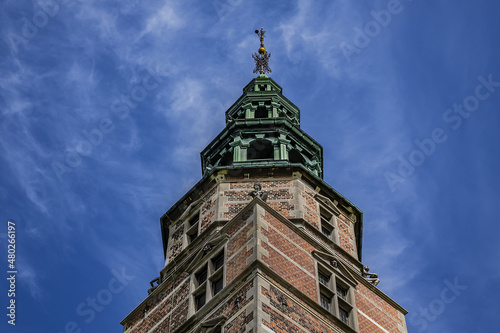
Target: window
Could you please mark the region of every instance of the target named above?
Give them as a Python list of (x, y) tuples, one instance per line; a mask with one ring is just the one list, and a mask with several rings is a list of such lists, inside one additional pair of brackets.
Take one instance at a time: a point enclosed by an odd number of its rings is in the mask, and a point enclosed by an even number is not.
[(199, 324), (199, 327), (193, 332), (198, 333), (204, 332), (207, 333), (222, 333), (223, 330), (222, 330), (225, 323), (227, 319), (225, 316), (218, 316), (220, 317), (213, 318), (203, 322)]
[(328, 226), (326, 225), (322, 225), (321, 228), (321, 230), (323, 234), (324, 235), (329, 238), (331, 238), (332, 233), (332, 229)]
[(320, 283), (324, 284), (323, 285), (328, 287), (329, 286), (330, 276), (329, 276), (325, 274), (320, 271), (318, 272), (318, 276)]
[(320, 305), (339, 319), (351, 327), (353, 324), (350, 315), (353, 308), (351, 304), (350, 288), (341, 278), (325, 267), (318, 265), (319, 298)]
[(221, 251), (207, 260), (193, 275), (192, 283), (194, 311), (197, 312), (212, 298), (222, 290), (224, 286), (224, 251)]
[(347, 301), (347, 290), (338, 285), (337, 286), (337, 293), (338, 297), (339, 297), (344, 300)]
[(222, 291), (223, 286), (223, 282), (222, 277), (216, 280), (217, 281), (212, 282), (212, 289), (215, 296), (221, 289)]
[(349, 325), (349, 315), (348, 311), (345, 310), (341, 308), (339, 308), (339, 319), (345, 323)]
[(195, 297), (195, 303), (196, 311), (197, 311), (202, 308), (205, 304), (206, 300), (206, 293), (204, 292), (199, 295)]
[(331, 297), (329, 297), (326, 295), (322, 293), (320, 295), (321, 306), (330, 311), (330, 309), (332, 301)]
[(206, 281), (207, 277), (207, 267), (205, 266), (201, 271), (196, 274), (196, 278), (199, 286), (200, 285), (202, 284)]
[(332, 214), (322, 207), (320, 207), (320, 218), (321, 222), (320, 229), (323, 235), (327, 237), (329, 239), (335, 241), (335, 228), (334, 226), (335, 220)]
[(224, 262), (224, 254), (223, 252), (219, 254), (217, 258), (216, 256), (212, 261), (214, 268), (214, 270), (218, 270), (219, 268), (223, 266)]
[(194, 214), (194, 215), (187, 223), (187, 232), (186, 232), (188, 243), (189, 244), (193, 242), (197, 239), (198, 235), (199, 221), (199, 211)]

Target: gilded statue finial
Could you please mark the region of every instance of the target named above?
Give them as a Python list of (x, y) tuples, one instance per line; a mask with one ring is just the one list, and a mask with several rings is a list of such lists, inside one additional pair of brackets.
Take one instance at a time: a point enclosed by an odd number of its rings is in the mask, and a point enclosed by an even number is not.
[(253, 72), (253, 73), (257, 73), (264, 74), (267, 72), (270, 73), (272, 72), (269, 66), (269, 59), (271, 55), (272, 54), (268, 53), (264, 45), (264, 42), (265, 32), (262, 27), (261, 30), (255, 30), (255, 32), (260, 38), (260, 48), (258, 49), (258, 53), (254, 53), (252, 56), (255, 61), (256, 66)]

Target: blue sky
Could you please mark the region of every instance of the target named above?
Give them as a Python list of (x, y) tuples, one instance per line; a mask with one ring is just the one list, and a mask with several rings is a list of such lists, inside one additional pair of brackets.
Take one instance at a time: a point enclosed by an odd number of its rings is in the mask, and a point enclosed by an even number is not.
[[(0, 15), (0, 235), (4, 276), (7, 269), (7, 220), (17, 222), (17, 319), (15, 328), (6, 324), (7, 280), (1, 282), (1, 332), (62, 332), (78, 328), (83, 332), (120, 332), (120, 321), (147, 296), (148, 282), (157, 276), (163, 264), (159, 217), (201, 178), (199, 152), (224, 128), (224, 112), (241, 94), (241, 90), (254, 76), (251, 54), (259, 47), (254, 30), (263, 27), (267, 31), (266, 46), (271, 55), (272, 78), (284, 88), (284, 94), (300, 108), (302, 128), (324, 146), (325, 180), (364, 211), (363, 262), (381, 277), (380, 288), (411, 312), (407, 317), (409, 332), (496, 332), (500, 275), (497, 213), (500, 160), (500, 91), (499, 2), (491, 0), (284, 1), (240, 0), (192, 1), (24, 1), (3, 0)], [(92, 310), (90, 303), (97, 297), (107, 303)]]

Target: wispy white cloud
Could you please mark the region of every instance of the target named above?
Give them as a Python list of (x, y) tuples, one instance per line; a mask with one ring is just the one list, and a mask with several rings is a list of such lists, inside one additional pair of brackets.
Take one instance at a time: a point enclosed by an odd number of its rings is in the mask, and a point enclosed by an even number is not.
[(143, 31), (141, 31), (140, 36), (151, 33), (158, 36), (163, 36), (175, 33), (175, 31), (185, 26), (186, 22), (180, 15), (179, 10), (175, 8), (173, 2), (166, 2), (162, 8), (157, 11), (151, 16), (147, 20), (145, 27)]
[(21, 266), (17, 275), (19, 280), (22, 288), (27, 288), (32, 298), (37, 301), (44, 297), (44, 293), (40, 286), (40, 281), (41, 279), (40, 272), (36, 272), (33, 267), (28, 264), (26, 260), (23, 260), (22, 268)]

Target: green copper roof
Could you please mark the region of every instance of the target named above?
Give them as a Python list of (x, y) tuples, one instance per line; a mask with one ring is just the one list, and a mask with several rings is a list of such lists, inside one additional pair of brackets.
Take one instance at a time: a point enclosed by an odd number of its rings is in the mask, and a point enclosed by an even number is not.
[(226, 112), (226, 127), (205, 149), (201, 154), (202, 162), (202, 171), (204, 175), (215, 167), (228, 166), (249, 166), (253, 165), (282, 166), (288, 164), (300, 164), (316, 176), (323, 178), (323, 163), (322, 146), (300, 129), (300, 109), (282, 95), (282, 88), (273, 80), (262, 73), (243, 88), (243, 94)]

